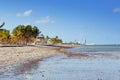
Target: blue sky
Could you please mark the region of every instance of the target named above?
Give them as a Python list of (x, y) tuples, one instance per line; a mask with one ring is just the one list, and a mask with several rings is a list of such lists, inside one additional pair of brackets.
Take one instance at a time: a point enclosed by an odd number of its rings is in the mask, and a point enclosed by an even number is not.
[(20, 24), (24, 24), (25, 25), (30, 24), (34, 26), (34, 25), (39, 27), (43, 34), (48, 35), (51, 37), (53, 37), (57, 35), (61, 38), (62, 38), (64, 42), (68, 42), (77, 40), (77, 41), (82, 42), (86, 39), (88, 44), (94, 44), (92, 43), (99, 44), (120, 44), (120, 19), (120, 0), (0, 0), (0, 22), (1, 24), (4, 20), (6, 22), (5, 26), (3, 27), (8, 29), (12, 32), (13, 28)]

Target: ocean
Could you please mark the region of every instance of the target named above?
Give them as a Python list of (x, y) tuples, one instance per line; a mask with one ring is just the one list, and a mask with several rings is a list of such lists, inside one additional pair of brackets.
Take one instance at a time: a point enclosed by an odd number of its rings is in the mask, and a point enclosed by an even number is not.
[(120, 45), (81, 45), (81, 46), (77, 48), (69, 49), (69, 51), (74, 52), (78, 52), (87, 53), (100, 52), (120, 52)]

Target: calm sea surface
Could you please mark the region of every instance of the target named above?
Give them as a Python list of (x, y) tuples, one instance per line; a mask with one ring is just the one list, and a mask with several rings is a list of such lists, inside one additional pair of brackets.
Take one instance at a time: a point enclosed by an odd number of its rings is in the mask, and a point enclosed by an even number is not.
[(120, 52), (120, 45), (84, 45), (82, 46), (81, 46), (77, 48), (70, 49), (69, 51), (74, 52), (85, 52), (83, 53), (90, 52)]
[(4, 68), (0, 68), (0, 80), (120, 80), (120, 46), (118, 45), (97, 45), (95, 46), (81, 46), (77, 48), (69, 49), (66, 51), (74, 52), (76, 52), (72, 54), (77, 54), (81, 53), (90, 55), (87, 57), (74, 56), (69, 56), (62, 54), (57, 55), (46, 59), (41, 60), (43, 61), (30, 62), (22, 64), (12, 65), (8, 66)]

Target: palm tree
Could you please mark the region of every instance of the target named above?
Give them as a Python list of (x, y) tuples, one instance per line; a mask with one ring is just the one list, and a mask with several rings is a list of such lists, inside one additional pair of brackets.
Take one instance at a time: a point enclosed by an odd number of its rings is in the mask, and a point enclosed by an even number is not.
[(5, 24), (5, 22), (3, 22), (0, 26), (0, 28), (4, 26)]

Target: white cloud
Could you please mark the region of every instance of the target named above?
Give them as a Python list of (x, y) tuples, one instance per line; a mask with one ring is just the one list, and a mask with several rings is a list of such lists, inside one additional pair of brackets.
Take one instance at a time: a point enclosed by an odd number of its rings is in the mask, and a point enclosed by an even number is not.
[(120, 8), (115, 8), (114, 7), (113, 12), (118, 13), (120, 13)]
[(28, 10), (22, 13), (17, 13), (16, 16), (30, 16), (32, 12), (32, 10)]
[(45, 16), (47, 17), (42, 18), (44, 19), (36, 20), (35, 23), (40, 24), (46, 24), (55, 23), (55, 21), (50, 19), (50, 16)]
[(32, 10), (27, 10), (29, 11), (25, 11), (23, 14), (23, 16), (30, 16), (32, 12)]

